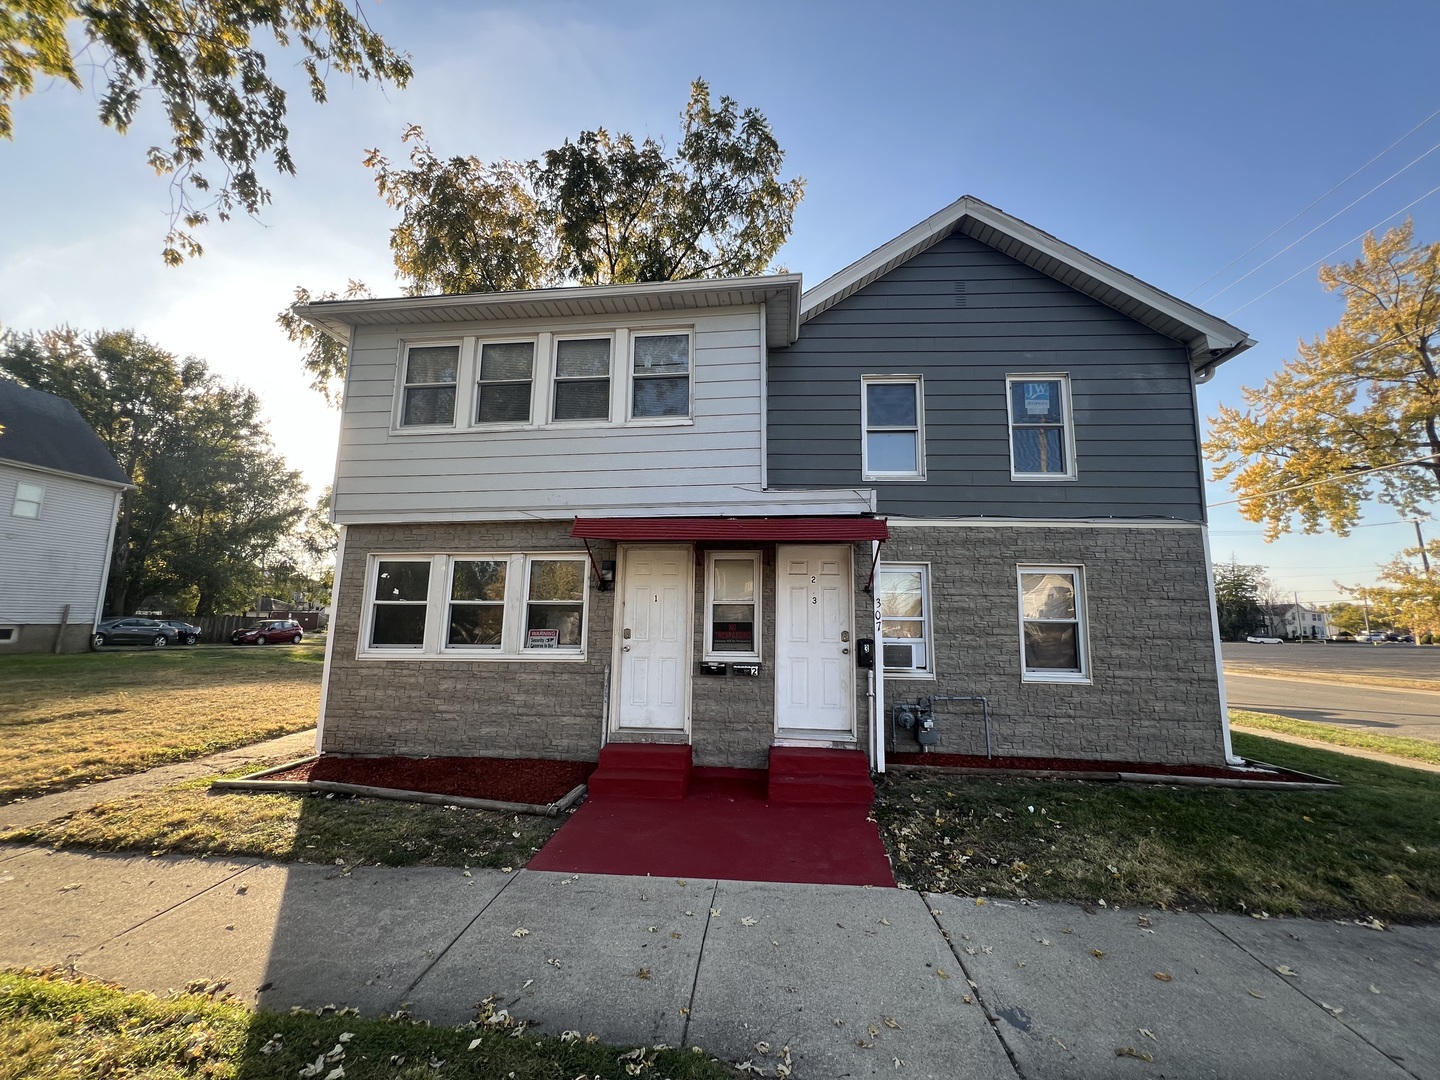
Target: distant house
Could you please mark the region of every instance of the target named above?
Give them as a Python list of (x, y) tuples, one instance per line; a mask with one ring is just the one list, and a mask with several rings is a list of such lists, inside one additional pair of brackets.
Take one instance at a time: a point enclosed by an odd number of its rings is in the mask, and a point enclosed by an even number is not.
[(1330, 617), (1328, 612), (1302, 604), (1289, 604), (1281, 607), (1276, 613), (1282, 635), (1289, 638), (1299, 638), (1315, 640), (1323, 640), (1331, 636)]
[(102, 612), (115, 525), (123, 492), (133, 485), (90, 426), (67, 400), (0, 379), (0, 552), (0, 655), (17, 652), (84, 651)]

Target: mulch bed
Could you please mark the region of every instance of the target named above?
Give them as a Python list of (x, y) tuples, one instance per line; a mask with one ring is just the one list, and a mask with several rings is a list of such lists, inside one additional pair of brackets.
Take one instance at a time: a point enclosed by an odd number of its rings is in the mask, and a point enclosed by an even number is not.
[(1158, 776), (1192, 777), (1257, 781), (1313, 783), (1316, 778), (1274, 766), (1254, 764), (1238, 767), (1125, 762), (1101, 760), (1080, 760), (1063, 758), (1011, 757), (909, 752), (887, 754), (887, 761), (894, 764), (975, 769), (1098, 773), (1128, 773)]
[(510, 759), (467, 757), (408, 758), (400, 756), (355, 758), (324, 756), (317, 760), (263, 778), (268, 781), (324, 781), (464, 797), (540, 805), (556, 802), (578, 785), (584, 783), (597, 766), (595, 762), (530, 759)]

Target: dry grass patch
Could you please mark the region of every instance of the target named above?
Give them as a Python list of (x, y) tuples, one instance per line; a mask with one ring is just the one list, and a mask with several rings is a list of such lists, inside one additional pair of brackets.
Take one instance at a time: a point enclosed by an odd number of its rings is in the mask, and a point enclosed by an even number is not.
[(324, 645), (310, 644), (247, 649), (224, 646), (146, 651), (112, 651), (72, 656), (11, 657), (0, 660), (0, 803), (194, 758), (312, 727), (317, 718)]
[(1255, 790), (951, 775), (889, 775), (878, 788), (875, 813), (901, 883), (916, 889), (972, 895), (1327, 917), (1370, 917), (1428, 922), (1440, 921), (1440, 776), (1236, 733), (1236, 752), (1285, 767), (1333, 777), (1345, 785), (1338, 790), (1269, 792)]
[[(53, 821), (0, 833), (0, 842), (41, 844), (61, 849), (258, 857), (280, 861), (401, 866), (416, 865), (521, 867), (565, 819), (337, 795), (254, 792), (210, 792), (208, 777), (99, 804)], [(266, 765), (257, 761), (234, 775), (241, 775)]]

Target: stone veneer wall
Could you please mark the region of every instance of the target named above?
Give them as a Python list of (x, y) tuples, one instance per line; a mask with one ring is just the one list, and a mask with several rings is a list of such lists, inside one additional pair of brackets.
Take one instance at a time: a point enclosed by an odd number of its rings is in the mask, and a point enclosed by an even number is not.
[[(881, 562), (921, 561), (930, 563), (936, 679), (886, 678), (886, 706), (928, 695), (980, 694), (989, 697), (995, 754), (1152, 762), (1222, 764), (1224, 759), (1220, 701), (1202, 534), (1199, 528), (1093, 527), (905, 527), (892, 524), (891, 539), (882, 547)], [(1083, 565), (1092, 684), (1022, 683), (1016, 567), (1021, 564)], [(941, 752), (981, 754), (985, 751), (979, 704), (937, 703)], [(918, 749), (902, 732), (900, 750)]]
[[(61, 624), (19, 624), (3, 623), (8, 627), (15, 627), (14, 637), (8, 641), (0, 641), (0, 655), (25, 653), (30, 654), (55, 652), (56, 638), (62, 634)], [(92, 628), (88, 623), (67, 623), (64, 628), (59, 653), (70, 654), (84, 652), (90, 648)]]
[[(601, 743), (605, 667), (610, 662), (615, 593), (598, 591), (589, 571), (585, 661), (357, 660), (358, 631), (362, 622), (367, 556), (371, 553), (461, 553), (469, 551), (551, 552), (584, 550), (584, 541), (569, 537), (569, 521), (468, 524), (355, 525), (347, 527), (345, 551), (332, 629), (333, 640), (322, 749), (326, 753), (381, 755), (487, 756), (595, 760)], [(596, 560), (615, 558), (614, 543), (590, 541)]]

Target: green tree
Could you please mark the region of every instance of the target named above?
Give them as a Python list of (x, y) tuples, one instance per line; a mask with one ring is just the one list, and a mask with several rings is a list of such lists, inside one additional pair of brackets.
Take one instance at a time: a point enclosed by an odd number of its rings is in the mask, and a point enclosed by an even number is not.
[[(526, 164), (504, 161), (487, 164), (475, 156), (441, 158), (431, 149), (418, 125), (407, 128), (402, 140), (411, 146), (407, 166), (396, 165), (377, 149), (367, 156), (380, 196), (402, 215), (389, 240), (396, 271), (406, 294), (485, 292), (559, 285), (627, 283), (763, 274), (791, 232), (794, 211), (803, 196), (804, 180), (779, 178), (784, 155), (764, 115), (725, 96), (714, 104), (707, 82), (695, 80), (681, 118), (681, 137), (673, 154), (656, 141), (594, 129)], [(327, 399), (334, 401), (344, 372), (345, 346), (316, 333), (288, 310), (278, 317), (283, 330), (305, 350), (304, 364)], [(296, 303), (340, 297), (301, 288), (295, 292)], [(369, 294), (362, 283), (351, 281), (345, 299)]]
[[(266, 156), (279, 174), (295, 173), (286, 123), (287, 93), (269, 74), (264, 37), (274, 38), (270, 51), (298, 50), (311, 97), (322, 104), (327, 98), (326, 79), (331, 72), (405, 85), (413, 74), (407, 57), (394, 53), (366, 22), (357, 2), (354, 11), (340, 0), (3, 0), (0, 4), (0, 138), (13, 138), (12, 103), (32, 92), (38, 79), (57, 78), (82, 89), (81, 66), (102, 74), (99, 121), (121, 133), (127, 132), (145, 95), (157, 95), (173, 131), (168, 147), (150, 147), (147, 160), (159, 175), (171, 177), (171, 215), (162, 257), (172, 265), (203, 252), (192, 231), (213, 215), (226, 221), (236, 207), (252, 215), (271, 200), (257, 170)], [(217, 183), (199, 170), (209, 157), (218, 162), (224, 177)]]
[(305, 513), (305, 485), (273, 449), (253, 392), (223, 383), (197, 358), (181, 360), (130, 331), (84, 334), (65, 328), (40, 335), (8, 335), (0, 341), (0, 373), (33, 388), (66, 397), (91, 425), (137, 486), (125, 499), (117, 529), (106, 609), (112, 613), (128, 612), (147, 595), (177, 596), (194, 589), (195, 614), (207, 615), (234, 605), (259, 581), (258, 558)]
[(1291, 529), (1296, 521), (1307, 534), (1327, 528), (1345, 536), (1360, 518), (1364, 502), (1375, 497), (1409, 516), (1440, 497), (1440, 255), (1440, 244), (1414, 244), (1412, 223), (1408, 222), (1377, 239), (1373, 234), (1364, 241), (1362, 257), (1353, 263), (1322, 267), (1319, 280), (1345, 302), (1341, 321), (1311, 342), (1298, 344), (1299, 355), (1258, 389), (1244, 388), (1245, 410), (1221, 406), (1205, 446), (1217, 480), (1230, 480), (1245, 518), (1265, 524), (1267, 540)]
[(1265, 617), (1261, 607), (1260, 598), (1267, 585), (1262, 566), (1239, 564), (1233, 561), (1214, 565), (1216, 601), (1216, 612), (1222, 640), (1238, 641), (1263, 629)]
[(1327, 610), (1332, 631), (1337, 634), (1343, 632), (1357, 635), (1365, 630), (1365, 613), (1363, 607), (1346, 601), (1341, 601), (1328, 605)]

